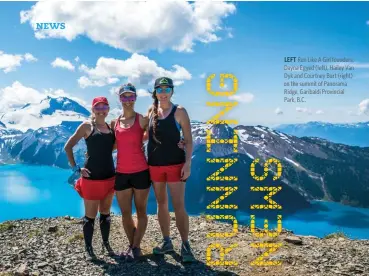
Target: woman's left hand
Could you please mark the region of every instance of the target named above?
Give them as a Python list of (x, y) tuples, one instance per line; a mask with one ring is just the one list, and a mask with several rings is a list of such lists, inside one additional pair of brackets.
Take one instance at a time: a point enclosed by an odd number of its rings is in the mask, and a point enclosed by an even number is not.
[(185, 144), (184, 139), (182, 139), (177, 143), (179, 144), (177, 144), (180, 149), (184, 149), (185, 148)]
[(181, 181), (186, 181), (190, 175), (191, 171), (191, 164), (188, 162), (186, 162), (182, 168), (181, 173)]

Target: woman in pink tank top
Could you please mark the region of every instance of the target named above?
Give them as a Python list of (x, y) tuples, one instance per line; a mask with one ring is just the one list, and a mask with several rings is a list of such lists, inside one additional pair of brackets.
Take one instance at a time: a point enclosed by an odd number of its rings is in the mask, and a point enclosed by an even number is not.
[[(118, 117), (118, 119), (112, 121), (112, 127), (115, 132), (117, 151), (117, 160), (115, 188), (118, 203), (121, 210), (123, 227), (129, 241), (129, 246), (127, 250), (120, 255), (128, 260), (132, 260), (141, 256), (142, 254), (140, 247), (140, 243), (146, 230), (148, 220), (146, 210), (149, 192), (151, 184), (149, 171), (145, 155), (143, 149), (143, 144), (144, 134), (148, 124), (148, 118), (134, 111), (134, 105), (137, 97), (136, 92), (136, 87), (129, 83), (120, 87), (119, 94), (123, 109), (123, 114)], [(134, 198), (137, 216), (137, 226), (132, 217), (132, 198)]]

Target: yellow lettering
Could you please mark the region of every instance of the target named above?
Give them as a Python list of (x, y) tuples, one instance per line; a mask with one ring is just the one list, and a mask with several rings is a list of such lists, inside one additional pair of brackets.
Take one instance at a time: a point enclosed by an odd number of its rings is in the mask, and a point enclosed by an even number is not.
[(273, 181), (274, 181), (280, 178), (282, 174), (282, 165), (280, 161), (274, 158), (271, 158), (266, 161), (264, 165), (264, 172), (263, 176), (257, 176), (255, 172), (255, 167), (256, 163), (259, 163), (260, 159), (258, 158), (252, 162), (250, 170), (251, 175), (254, 179), (258, 181), (262, 181), (266, 179), (268, 175), (269, 171), (269, 165), (273, 163), (275, 163), (277, 166), (277, 174), (273, 177)]
[(206, 207), (208, 208), (206, 209), (238, 209), (238, 205), (230, 204), (226, 204), (220, 205), (219, 203), (222, 201), (239, 188), (237, 187), (206, 187), (207, 189), (207, 191), (214, 191), (218, 192), (221, 191), (225, 191), (225, 193), (219, 197)]
[(233, 151), (234, 153), (238, 152), (238, 141), (237, 130), (233, 130), (234, 132), (233, 139), (215, 139), (211, 137), (212, 131), (210, 130), (206, 130), (207, 132), (206, 142), (207, 152), (211, 152), (211, 146), (214, 144), (233, 144)]
[(207, 102), (207, 105), (212, 107), (217, 106), (215, 107), (224, 106), (226, 107), (211, 118), (211, 119), (207, 121), (207, 124), (238, 124), (238, 121), (236, 120), (227, 120), (229, 119), (224, 120), (220, 120), (220, 117), (223, 116), (232, 109), (239, 104), (237, 103), (239, 102)]
[(277, 251), (280, 246), (281, 248), (282, 244), (281, 243), (275, 244), (277, 243), (253, 243), (252, 242), (251, 247), (258, 248), (268, 248), (270, 249), (266, 251), (260, 256), (253, 261), (252, 260), (251, 265), (262, 266), (268, 266), (277, 265), (281, 265), (282, 262), (280, 261), (265, 261), (264, 258), (268, 257), (270, 253), (273, 253)]
[(270, 193), (264, 197), (264, 200), (268, 201), (269, 205), (251, 205), (250, 209), (282, 209), (281, 205), (277, 204), (271, 197), (281, 190), (283, 188), (281, 187), (251, 187), (251, 191), (253, 191), (258, 192), (258, 191), (262, 192), (266, 191)]
[[(238, 262), (234, 261), (226, 261), (224, 260), (225, 254), (227, 254), (235, 248), (238, 247), (238, 244), (233, 244), (228, 248), (224, 249), (221, 244), (217, 243), (216, 244), (212, 244), (208, 246), (207, 251), (207, 258), (206, 256), (207, 261), (207, 265), (214, 266), (237, 266), (238, 264)], [(212, 260), (212, 249), (219, 249), (220, 258), (221, 259), (216, 261)]]
[(268, 221), (266, 218), (264, 221), (264, 232), (258, 233), (254, 230), (256, 229), (255, 224), (255, 215), (251, 215), (250, 218), (251, 218), (251, 222), (250, 225), (251, 231), (255, 237), (262, 238), (266, 235), (273, 238), (279, 236), (282, 230), (282, 215), (277, 215), (277, 231), (270, 232), (269, 229), (268, 225)]
[(209, 176), (208, 176), (206, 180), (209, 181), (238, 181), (238, 177), (236, 176), (218, 176), (222, 173), (225, 173), (223, 172), (238, 161), (238, 159), (236, 158), (207, 158), (206, 161), (208, 163), (225, 163), (225, 165)]
[(206, 218), (208, 219), (227, 220), (232, 220), (233, 224), (233, 232), (229, 233), (230, 232), (220, 233), (212, 232), (207, 234), (207, 237), (210, 238), (216, 237), (220, 238), (231, 237), (235, 236), (238, 232), (238, 222), (236, 218), (234, 216), (230, 215), (207, 215)]
[(214, 79), (215, 75), (214, 73), (207, 78), (206, 84), (206, 88), (209, 93), (214, 96), (231, 96), (234, 94), (235, 94), (238, 89), (238, 81), (236, 77), (232, 74), (220, 74), (220, 87), (224, 87), (224, 80), (227, 78), (229, 78), (233, 80), (233, 90), (231, 91), (215, 91), (217, 92), (212, 91), (211, 86), (212, 80)]

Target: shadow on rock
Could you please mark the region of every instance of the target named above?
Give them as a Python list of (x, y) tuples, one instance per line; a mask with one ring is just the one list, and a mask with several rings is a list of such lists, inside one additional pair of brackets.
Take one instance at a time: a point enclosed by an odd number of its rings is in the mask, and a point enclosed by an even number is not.
[(139, 276), (144, 275), (210, 275), (238, 276), (239, 274), (222, 270), (218, 270), (206, 265), (205, 263), (199, 260), (192, 263), (187, 263), (183, 264), (181, 261), (181, 256), (177, 253), (173, 253), (161, 256), (150, 254), (142, 256), (139, 260), (129, 262), (117, 256), (116, 256), (112, 262), (103, 260), (94, 261), (93, 264), (101, 267), (107, 275), (135, 275)]

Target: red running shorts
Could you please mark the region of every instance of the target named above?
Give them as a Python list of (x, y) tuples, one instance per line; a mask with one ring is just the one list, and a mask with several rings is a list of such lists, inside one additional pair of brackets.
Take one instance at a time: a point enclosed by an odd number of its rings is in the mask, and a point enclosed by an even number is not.
[(184, 164), (177, 164), (179, 165), (159, 166), (149, 166), (150, 175), (152, 182), (183, 182), (181, 179), (181, 170)]
[(77, 181), (75, 188), (81, 197), (87, 200), (102, 200), (108, 196), (110, 194), (114, 193), (115, 177), (116, 176), (113, 177), (108, 179), (100, 180), (92, 180), (81, 177)]

